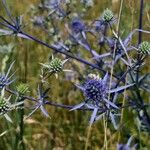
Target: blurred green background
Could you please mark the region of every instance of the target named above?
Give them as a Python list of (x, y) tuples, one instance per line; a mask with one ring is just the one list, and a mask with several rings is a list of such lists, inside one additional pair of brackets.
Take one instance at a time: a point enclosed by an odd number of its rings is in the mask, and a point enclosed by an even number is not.
[[(84, 149), (87, 135), (88, 121), (90, 116), (90, 112), (77, 111), (71, 112), (64, 109), (51, 106), (47, 106), (47, 109), (51, 117), (51, 119), (44, 117), (39, 110), (29, 119), (25, 120), (24, 133), (23, 139), (26, 149), (35, 150), (80, 150)], [(0, 36), (0, 46), (7, 45), (12, 43), (13, 50), (7, 54), (0, 53), (0, 58), (3, 62), (7, 61), (8, 64), (15, 60), (14, 70), (16, 70), (17, 81), (12, 88), (14, 88), (21, 82), (28, 83), (30, 92), (29, 94), (36, 97), (37, 87), (39, 80), (40, 67), (39, 62), (46, 62), (52, 52), (51, 50), (35, 42), (15, 37), (8, 37)], [(81, 92), (75, 88), (74, 84), (78, 79), (78, 75), (70, 81), (66, 81), (66, 77), (63, 73), (58, 80), (53, 76), (49, 82), (50, 89), (50, 99), (63, 104), (76, 104), (82, 101), (84, 98)], [(39, 38), (44, 41), (51, 43), (45, 31), (38, 27), (34, 27), (31, 21), (31, 15), (33, 18), (32, 7), (38, 5), (40, 1), (38, 0), (7, 0), (7, 2), (13, 15), (24, 15), (24, 22), (26, 25), (24, 29), (27, 33)], [(126, 35), (135, 28), (138, 28), (139, 4), (140, 0), (124, 0), (121, 18), (120, 30)], [(3, 150), (16, 149), (15, 144), (16, 137), (19, 130), (17, 123), (17, 115), (13, 111), (10, 116), (14, 122), (13, 124), (8, 123), (5, 119), (1, 117), (0, 130), (0, 149)], [(126, 113), (124, 119), (125, 126), (121, 130), (121, 143), (126, 143), (128, 139), (129, 135), (134, 135), (135, 139), (140, 139), (141, 146), (141, 150), (149, 150), (150, 146), (149, 135), (146, 133), (139, 133), (137, 128), (133, 121), (133, 112), (129, 110)], [(92, 8), (87, 9), (86, 15), (84, 17), (86, 21), (99, 17), (105, 8), (111, 9), (117, 17), (120, 6), (120, 0), (95, 0), (96, 5)], [(89, 140), (89, 150), (97, 150), (102, 149), (104, 140), (104, 132), (103, 121), (97, 121), (92, 127), (91, 134)], [(118, 142), (118, 137), (120, 130), (115, 131), (112, 126), (108, 125), (107, 133), (108, 141), (108, 149), (115, 150)], [(149, 11), (150, 5), (148, 0), (144, 0), (144, 15), (143, 29), (149, 30), (150, 20)], [(143, 68), (143, 72), (149, 72), (149, 61), (147, 61), (145, 67)], [(4, 9), (0, 4), (0, 15), (6, 16)], [(81, 64), (77, 62), (74, 62), (78, 68), (82, 70)], [(137, 34), (135, 34), (133, 43), (137, 43)], [(149, 40), (147, 35), (143, 33), (143, 39)], [(25, 116), (31, 111), (29, 109), (25, 109)], [(20, 144), (17, 149), (21, 149)], [(1, 60), (0, 64), (2, 64)]]

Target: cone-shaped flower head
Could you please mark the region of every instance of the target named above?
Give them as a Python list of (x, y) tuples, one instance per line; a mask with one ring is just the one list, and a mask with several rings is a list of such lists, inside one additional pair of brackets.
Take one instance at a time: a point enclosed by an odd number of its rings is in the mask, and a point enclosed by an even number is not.
[(60, 72), (62, 71), (63, 67), (63, 61), (62, 60), (58, 58), (53, 58), (55, 59), (52, 59), (49, 65), (49, 70), (50, 70), (55, 73)]
[[(134, 83), (132, 84), (127, 85), (119, 87), (113, 89), (109, 89), (109, 81), (108, 74), (107, 72), (102, 80), (98, 75), (92, 74), (88, 75), (87, 81), (82, 85), (76, 85), (78, 88), (82, 90), (85, 96), (85, 98), (84, 102), (81, 103), (74, 106), (71, 110), (76, 110), (80, 108), (85, 107), (92, 109), (93, 109), (93, 112), (91, 116), (90, 123), (91, 124), (93, 123), (95, 119), (97, 120), (102, 117), (97, 115), (99, 112), (99, 110), (103, 110), (102, 114), (103, 113), (106, 113), (106, 109), (111, 109), (109, 108), (115, 109), (119, 109), (119, 107), (113, 102), (109, 100), (109, 94), (114, 93), (121, 92), (130, 87), (134, 85)], [(110, 112), (110, 117), (112, 121), (115, 128), (117, 129), (117, 127), (116, 123), (114, 119), (114, 115)]]
[(112, 21), (112, 20), (114, 17), (113, 12), (107, 8), (106, 11), (105, 9), (102, 15), (102, 17), (103, 21), (108, 22)]
[(107, 82), (108, 78), (108, 74), (107, 73), (103, 79), (99, 78), (99, 76), (91, 74), (88, 77), (87, 81), (85, 82), (83, 86), (78, 86), (84, 93), (85, 96), (87, 101), (89, 101), (94, 104), (94, 105), (99, 106), (101, 102), (104, 102), (104, 99), (108, 98), (107, 97), (108, 89)]
[(21, 95), (23, 95), (27, 93), (28, 91), (29, 93), (29, 88), (27, 84), (21, 83), (16, 87), (18, 93)]
[(88, 77), (87, 81), (82, 85), (77, 85), (77, 87), (81, 89), (83, 92), (85, 96), (85, 102), (88, 103), (92, 104), (95, 108), (96, 105), (96, 107), (100, 107), (104, 105), (105, 104), (107, 104), (113, 107), (118, 109), (118, 107), (113, 103), (109, 100), (108, 99), (108, 94), (119, 92), (120, 92), (134, 85), (135, 84), (131, 84), (123, 86), (113, 89), (110, 89), (109, 91), (109, 84), (108, 79), (109, 81), (108, 74), (107, 72), (102, 80), (98, 75), (91, 75), (91, 73)]
[(5, 90), (4, 87), (1, 91), (0, 100), (0, 115), (3, 115), (6, 119), (7, 121), (12, 122), (11, 118), (7, 115), (8, 112), (15, 109), (20, 107), (23, 103), (23, 101), (18, 102), (13, 104), (10, 103), (11, 96), (10, 95), (7, 99), (5, 96)]
[(58, 77), (58, 73), (62, 71), (71, 71), (69, 70), (63, 69), (64, 65), (67, 61), (69, 59), (62, 60), (56, 57), (55, 59), (52, 54), (52, 58), (49, 63), (43, 64), (44, 63), (39, 63), (42, 65), (46, 72), (52, 73), (56, 75), (56, 77)]
[(71, 29), (75, 32), (80, 32), (84, 30), (85, 26), (83, 22), (79, 19), (78, 18), (74, 18), (71, 23)]
[(104, 99), (106, 96), (108, 87), (107, 89), (107, 87), (105, 81), (104, 81), (101, 79), (96, 79), (92, 78), (94, 79), (90, 79), (85, 83), (84, 88), (85, 88), (84, 93), (87, 99), (92, 100), (96, 103), (98, 103)]
[(150, 54), (150, 43), (146, 41), (145, 41), (140, 44), (138, 49), (140, 53), (145, 54)]

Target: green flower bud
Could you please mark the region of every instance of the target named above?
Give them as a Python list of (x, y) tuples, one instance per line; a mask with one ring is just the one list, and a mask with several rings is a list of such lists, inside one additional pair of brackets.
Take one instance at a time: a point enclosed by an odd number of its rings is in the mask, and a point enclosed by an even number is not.
[(29, 88), (27, 84), (22, 83), (18, 85), (16, 89), (17, 89), (18, 93), (22, 95), (27, 94), (25, 93), (29, 92)]
[(110, 22), (114, 16), (112, 11), (107, 8), (106, 11), (105, 9), (102, 15), (102, 19), (106, 22)]
[(61, 59), (57, 58), (53, 58), (50, 63), (49, 65), (49, 69), (50, 71), (55, 73), (60, 72), (62, 71), (63, 67), (63, 61)]
[(146, 41), (145, 41), (141, 43), (138, 48), (139, 52), (143, 54), (149, 54), (150, 52), (150, 43)]

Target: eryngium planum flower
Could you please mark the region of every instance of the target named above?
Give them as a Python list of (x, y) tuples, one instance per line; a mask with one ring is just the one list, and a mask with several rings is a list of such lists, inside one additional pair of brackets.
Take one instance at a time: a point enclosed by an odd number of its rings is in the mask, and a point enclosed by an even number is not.
[(88, 80), (84, 85), (84, 94), (87, 100), (92, 100), (94, 104), (99, 105), (99, 103), (103, 101), (104, 98), (106, 98), (108, 88), (105, 82), (105, 81), (98, 79), (93, 79), (95, 78)]
[(85, 96), (85, 98), (84, 102), (81, 103), (74, 106), (71, 110), (75, 110), (84, 107), (86, 107), (93, 110), (93, 112), (91, 116), (90, 123), (91, 124), (96, 120), (98, 120), (105, 112), (106, 114), (109, 109), (110, 111), (110, 113), (109, 114), (115, 128), (117, 129), (117, 126), (115, 122), (114, 115), (111, 111), (112, 110), (119, 110), (119, 107), (114, 103), (110, 101), (109, 96), (110, 94), (115, 93), (119, 93), (124, 90), (134, 85), (135, 84), (131, 84), (123, 86), (113, 89), (109, 89), (109, 81), (108, 74), (107, 72), (102, 80), (98, 75), (96, 75), (90, 74), (87, 79), (85, 83), (82, 85), (77, 85), (78, 88), (82, 90)]
[(77, 85), (83, 92), (85, 96), (85, 103), (89, 104), (87, 105), (90, 106), (99, 108), (103, 107), (107, 107), (107, 105), (109, 105), (117, 109), (119, 108), (114, 104), (110, 101), (106, 99), (108, 99), (109, 90), (108, 81), (108, 72), (104, 77), (102, 80), (97, 74), (97, 76), (92, 74), (89, 75), (86, 82), (81, 86), (79, 85)]
[(18, 103), (11, 104), (10, 101), (11, 97), (10, 95), (7, 99), (5, 96), (5, 89), (3, 88), (1, 92), (0, 99), (0, 115), (4, 115), (4, 117), (8, 120), (6, 121), (12, 122), (11, 118), (7, 115), (8, 112), (14, 109), (15, 109), (24, 103), (23, 101), (18, 102)]
[(74, 18), (71, 23), (71, 27), (72, 31), (78, 33), (78, 32), (82, 32), (85, 28), (85, 26), (83, 22), (79, 19), (78, 18)]
[(145, 41), (141, 43), (138, 48), (139, 52), (143, 54), (150, 54), (150, 43), (146, 41)]
[(53, 55), (52, 56), (52, 60), (51, 58), (50, 62), (46, 63), (47, 64), (39, 63), (43, 66), (43, 70), (44, 68), (46, 72), (50, 73), (55, 74), (56, 78), (58, 78), (58, 73), (59, 73), (63, 71), (71, 71), (69, 70), (63, 69), (64, 65), (68, 60), (69, 59), (62, 60), (56, 57), (55, 59)]
[(106, 11), (105, 9), (102, 15), (102, 18), (104, 22), (108, 22), (112, 21), (112, 20), (114, 16), (112, 11), (107, 8)]

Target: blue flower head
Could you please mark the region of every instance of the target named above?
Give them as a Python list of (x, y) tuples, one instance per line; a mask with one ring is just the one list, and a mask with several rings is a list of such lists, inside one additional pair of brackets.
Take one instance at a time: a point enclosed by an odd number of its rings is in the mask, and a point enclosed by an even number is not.
[(84, 87), (84, 94), (86, 98), (86, 100), (92, 100), (93, 103), (97, 105), (99, 105), (99, 103), (103, 101), (104, 97), (105, 99), (107, 95), (107, 89), (108, 91), (107, 83), (106, 85), (107, 80), (106, 78), (102, 79), (101, 79), (97, 77), (93, 78), (95, 77), (91, 78), (91, 77), (85, 82)]
[(87, 106), (92, 106), (94, 108), (109, 108), (110, 106), (116, 109), (118, 109), (118, 107), (112, 102), (108, 99), (108, 95), (112, 93), (115, 93), (120, 92), (129, 87), (135, 85), (133, 84), (122, 86), (114, 89), (110, 89), (109, 91), (109, 84), (108, 79), (109, 81), (108, 74), (107, 72), (103, 79), (101, 79), (98, 75), (92, 74), (89, 75), (87, 81), (82, 85), (77, 85), (77, 87), (81, 89), (83, 92), (85, 96), (85, 104), (89, 105)]
[(71, 24), (71, 28), (73, 31), (78, 33), (79, 32), (83, 31), (85, 29), (85, 25), (84, 24), (80, 19), (76, 18), (72, 20)]
[[(131, 84), (115, 88), (116, 89), (109, 89), (109, 76), (107, 72), (102, 80), (98, 75), (92, 74), (89, 75), (86, 81), (83, 85), (77, 85), (78, 88), (82, 90), (85, 96), (85, 98), (84, 102), (81, 103), (74, 106), (71, 110), (71, 111), (74, 110), (79, 109), (83, 107), (86, 107), (93, 110), (93, 112), (91, 116), (90, 123), (91, 124), (96, 120), (100, 119), (105, 112), (106, 114), (108, 109), (111, 110), (116, 109), (118, 110), (119, 108), (114, 102), (110, 101), (109, 96), (109, 94), (114, 93), (120, 92), (134, 85), (135, 84)], [(110, 110), (110, 117), (115, 128), (116, 129), (118, 128), (117, 124), (116, 124), (114, 115), (113, 115)]]

